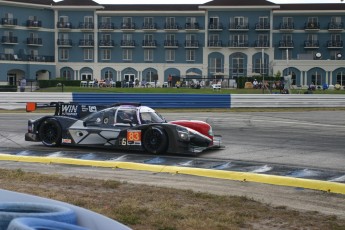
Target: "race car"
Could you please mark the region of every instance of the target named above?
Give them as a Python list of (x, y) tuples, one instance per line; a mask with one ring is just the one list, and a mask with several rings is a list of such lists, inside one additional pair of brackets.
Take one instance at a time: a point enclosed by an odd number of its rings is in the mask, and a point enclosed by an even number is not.
[(221, 148), (221, 136), (213, 134), (212, 126), (204, 121), (194, 120), (179, 120), (167, 122), (160, 114), (150, 107), (144, 106), (139, 103), (120, 103), (109, 106), (97, 105), (88, 105), (69, 103), (56, 102), (42, 105), (31, 102), (27, 104), (27, 111), (30, 112), (38, 108), (51, 107), (55, 107), (55, 114), (46, 116), (33, 120), (28, 120), (28, 131), (25, 135), (25, 141), (40, 141), (46, 146), (52, 147), (62, 145), (102, 147), (124, 150), (144, 151), (155, 154), (170, 153), (175, 153), (179, 154), (188, 153), (198, 153), (211, 148)]

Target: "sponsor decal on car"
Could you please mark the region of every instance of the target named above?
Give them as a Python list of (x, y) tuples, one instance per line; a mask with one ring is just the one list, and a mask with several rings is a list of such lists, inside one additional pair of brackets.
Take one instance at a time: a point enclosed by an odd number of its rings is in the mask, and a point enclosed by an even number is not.
[(141, 130), (127, 130), (127, 145), (141, 145)]
[(72, 140), (70, 139), (62, 139), (62, 143), (71, 144), (72, 142)]

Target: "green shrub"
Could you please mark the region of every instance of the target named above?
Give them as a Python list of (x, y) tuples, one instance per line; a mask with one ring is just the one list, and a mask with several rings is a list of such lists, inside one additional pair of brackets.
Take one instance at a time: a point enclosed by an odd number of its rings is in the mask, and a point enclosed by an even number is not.
[(65, 86), (80, 86), (80, 80), (72, 80), (58, 79), (54, 79), (52, 80), (38, 80), (39, 87), (41, 88), (56, 87), (59, 83), (60, 85), (63, 84)]
[(13, 85), (0, 85), (0, 92), (17, 92), (17, 86)]

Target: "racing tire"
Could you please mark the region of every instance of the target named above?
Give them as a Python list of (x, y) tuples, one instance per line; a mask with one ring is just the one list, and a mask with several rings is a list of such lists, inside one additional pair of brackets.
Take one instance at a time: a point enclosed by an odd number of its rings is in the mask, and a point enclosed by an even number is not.
[(60, 230), (89, 230), (85, 228), (77, 225), (71, 224), (50, 220), (43, 219), (39, 218), (31, 218), (23, 217), (21, 218), (17, 218), (12, 220), (9, 225), (7, 229), (8, 230)]
[(58, 121), (52, 118), (48, 118), (42, 122), (39, 128), (39, 137), (42, 142), (45, 146), (52, 147), (58, 146), (61, 144), (62, 138), (62, 131), (61, 126)]
[(4, 202), (0, 204), (0, 229), (7, 229), (7, 228), (11, 221), (17, 218), (24, 217), (28, 217), (39, 218), (72, 224), (77, 224), (77, 217), (74, 211), (67, 207), (56, 205), (40, 203), (20, 202)]
[(151, 153), (156, 154), (164, 153), (167, 150), (168, 146), (168, 137), (166, 133), (161, 127), (155, 126), (150, 126), (145, 132), (143, 136), (143, 146), (145, 150)]

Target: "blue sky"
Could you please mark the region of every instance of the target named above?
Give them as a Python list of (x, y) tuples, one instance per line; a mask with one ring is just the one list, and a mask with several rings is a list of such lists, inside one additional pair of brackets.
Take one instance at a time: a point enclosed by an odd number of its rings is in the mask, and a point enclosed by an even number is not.
[[(140, 0), (127, 0), (123, 2), (124, 1), (116, 0), (93, 0), (101, 4), (163, 4), (200, 4), (211, 1), (209, 0), (163, 0), (165, 1), (159, 0), (144, 0), (146, 1)], [(271, 2), (278, 3), (328, 3), (341, 3), (341, 0), (270, 0)]]

